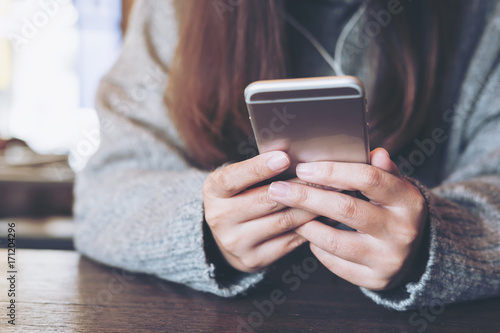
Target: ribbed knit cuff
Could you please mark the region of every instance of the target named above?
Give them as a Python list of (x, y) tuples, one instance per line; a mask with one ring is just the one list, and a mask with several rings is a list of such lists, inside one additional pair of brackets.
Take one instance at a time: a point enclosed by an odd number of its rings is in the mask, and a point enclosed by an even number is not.
[(421, 307), (421, 302), (418, 298), (428, 286), (431, 276), (431, 271), (435, 261), (436, 249), (436, 227), (439, 218), (435, 211), (433, 204), (433, 196), (428, 189), (416, 180), (409, 177), (403, 176), (403, 177), (417, 187), (423, 195), (427, 205), (428, 217), (421, 245), (414, 265), (411, 269), (412, 274), (405, 280), (412, 282), (407, 282), (390, 290), (382, 291), (373, 291), (365, 288), (361, 288), (363, 293), (377, 303), (386, 307), (400, 311)]

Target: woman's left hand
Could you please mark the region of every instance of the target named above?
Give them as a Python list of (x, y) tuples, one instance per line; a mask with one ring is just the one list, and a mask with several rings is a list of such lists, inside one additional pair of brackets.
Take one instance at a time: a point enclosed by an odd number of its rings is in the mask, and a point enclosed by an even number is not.
[(340, 277), (356, 285), (374, 290), (386, 290), (398, 285), (404, 278), (415, 259), (419, 249), (427, 217), (426, 203), (419, 189), (399, 175), (398, 169), (384, 149), (378, 148), (371, 152), (371, 165), (355, 163), (324, 162), (302, 163), (297, 166), (297, 176), (305, 182), (329, 186), (343, 190), (359, 191), (371, 201), (366, 201), (342, 193), (291, 182), (274, 182), (268, 190), (272, 199), (286, 206), (300, 208), (340, 222), (356, 230), (350, 231), (337, 229), (315, 220), (308, 222), (296, 229), (296, 233), (308, 240), (313, 253), (328, 269)]

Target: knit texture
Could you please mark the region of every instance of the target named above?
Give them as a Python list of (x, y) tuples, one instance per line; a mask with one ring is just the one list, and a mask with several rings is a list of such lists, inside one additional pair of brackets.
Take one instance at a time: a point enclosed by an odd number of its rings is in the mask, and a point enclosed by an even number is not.
[[(170, 1), (138, 0), (135, 6), (121, 56), (110, 72), (102, 80), (97, 97), (97, 108), (102, 128), (102, 137), (99, 149), (76, 179), (74, 212), (77, 223), (74, 246), (83, 254), (99, 262), (132, 271), (153, 274), (161, 278), (184, 284), (196, 289), (227, 297), (243, 293), (262, 279), (264, 273), (242, 274), (230, 284), (219, 280), (212, 258), (207, 258), (203, 228), (203, 200), (201, 190), (208, 173), (195, 168), (187, 162), (183, 143), (169, 118), (163, 102), (163, 95), (168, 79), (168, 68), (177, 44), (177, 26), (174, 9)], [(428, 205), (429, 223), (424, 273), (414, 277), (414, 281), (390, 291), (374, 292), (362, 288), (363, 292), (379, 304), (399, 310), (421, 307), (439, 302), (447, 303), (500, 295), (500, 12), (497, 5), (497, 11), (492, 11), (460, 90), (460, 99), (453, 118), (444, 165), (444, 176), (439, 186), (429, 189), (416, 180), (411, 180), (422, 192)], [(356, 29), (348, 38), (355, 38)]]

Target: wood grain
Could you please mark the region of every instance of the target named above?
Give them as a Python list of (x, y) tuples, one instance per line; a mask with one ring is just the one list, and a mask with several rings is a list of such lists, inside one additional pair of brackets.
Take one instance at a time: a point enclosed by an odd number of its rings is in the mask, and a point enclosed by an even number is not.
[[(276, 264), (264, 283), (244, 297), (225, 299), (192, 290), (184, 286), (160, 280), (150, 276), (125, 272), (95, 263), (71, 251), (17, 250), (16, 327), (12, 328), (7, 323), (6, 310), (1, 311), (0, 331), (35, 332), (251, 332), (313, 332), (500, 332), (500, 299), (496, 298), (445, 306), (443, 310), (438, 306), (433, 310), (440, 313), (436, 316), (428, 308), (426, 313), (417, 311), (395, 312), (376, 305), (362, 294), (358, 288), (338, 278), (319, 265), (315, 270), (308, 250), (301, 250), (292, 261), (292, 257), (288, 257)], [(8, 305), (6, 271), (6, 250), (0, 250), (0, 259), (2, 274), (0, 281), (0, 307), (5, 310)], [(293, 263), (304, 264), (312, 273), (301, 270), (300, 276), (292, 272)], [(260, 312), (254, 303), (269, 305), (274, 300), (278, 300), (279, 305), (273, 305), (273, 311), (268, 307)], [(275, 297), (274, 290), (282, 291), (281, 297)], [(242, 321), (248, 324), (245, 330)]]

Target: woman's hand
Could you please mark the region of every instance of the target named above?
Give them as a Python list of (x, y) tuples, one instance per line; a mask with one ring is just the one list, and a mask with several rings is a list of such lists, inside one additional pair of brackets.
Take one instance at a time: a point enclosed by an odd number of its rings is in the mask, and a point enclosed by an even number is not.
[(400, 177), (396, 165), (390, 160), (389, 155), (384, 149), (377, 149), (371, 152), (372, 165), (352, 163), (324, 162), (306, 163), (297, 165), (297, 176), (304, 181), (351, 191), (359, 190), (370, 202), (340, 193), (288, 182), (276, 182), (271, 184), (269, 191), (271, 198), (283, 205), (306, 210), (316, 214), (325, 216), (349, 226), (357, 231), (339, 230), (314, 220), (304, 224), (296, 229), (296, 233), (308, 240), (312, 251), (317, 257), (330, 271), (354, 284), (374, 290), (383, 290), (391, 288), (401, 282), (414, 260), (420, 244), (427, 217), (426, 203), (418, 188), (406, 180)]
[(287, 169), (290, 164), (290, 160), (286, 153), (275, 151), (259, 155), (251, 159), (216, 170), (207, 177), (203, 187), (203, 195), (205, 214), (205, 218), (212, 232), (217, 245), (228, 263), (238, 270), (246, 272), (254, 272), (266, 267), (304, 243), (305, 239), (292, 230), (317, 217), (317, 215), (299, 208), (290, 208), (280, 204), (269, 198), (267, 185), (247, 189), (251, 186), (277, 175)]

